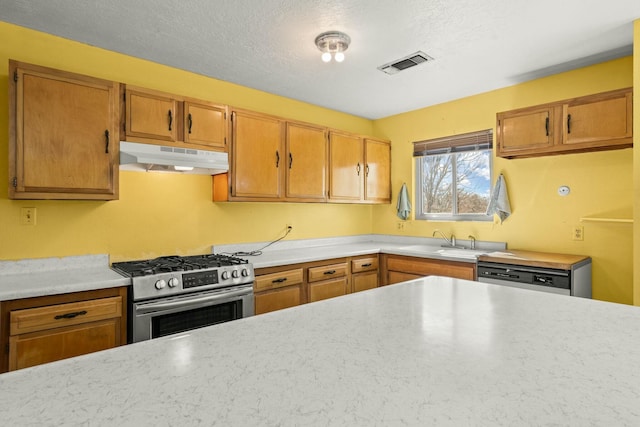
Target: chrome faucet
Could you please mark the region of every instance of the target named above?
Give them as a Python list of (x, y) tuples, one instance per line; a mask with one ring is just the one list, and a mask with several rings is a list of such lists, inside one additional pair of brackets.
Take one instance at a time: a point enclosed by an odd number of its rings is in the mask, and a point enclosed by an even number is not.
[(473, 235), (469, 235), (468, 238), (471, 240), (470, 249), (474, 250), (475, 248), (476, 240), (474, 236)]
[(437, 229), (433, 232), (432, 237), (435, 237), (437, 232), (438, 233), (439, 233), (443, 239), (447, 242), (449, 246), (454, 247), (455, 247), (456, 243), (455, 236), (452, 234), (450, 239), (445, 236), (439, 229)]

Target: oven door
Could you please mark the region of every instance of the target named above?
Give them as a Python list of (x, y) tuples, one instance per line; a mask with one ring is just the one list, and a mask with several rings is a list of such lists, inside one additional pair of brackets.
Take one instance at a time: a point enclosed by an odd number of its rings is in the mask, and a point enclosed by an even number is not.
[(132, 304), (131, 320), (132, 324), (130, 337), (132, 342), (137, 342), (173, 334), (254, 315), (253, 285), (249, 284), (231, 288), (226, 288), (148, 301), (136, 302)]

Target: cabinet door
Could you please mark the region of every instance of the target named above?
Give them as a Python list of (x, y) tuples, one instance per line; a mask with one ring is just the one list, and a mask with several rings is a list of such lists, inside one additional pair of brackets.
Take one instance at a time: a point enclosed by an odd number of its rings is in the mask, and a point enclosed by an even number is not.
[(139, 89), (133, 89), (127, 88), (126, 93), (126, 135), (128, 140), (136, 140), (139, 138), (147, 139), (174, 142), (179, 140), (179, 127), (182, 125), (180, 116), (178, 101), (167, 95), (161, 93)]
[(119, 100), (120, 84), (11, 61), (11, 70), (16, 78), (11, 81), (10, 173), (15, 179), (8, 193), (11, 198), (47, 199), (117, 199), (118, 157), (120, 104)]
[(258, 293), (255, 294), (255, 313), (256, 315), (300, 305), (302, 301), (302, 293), (300, 285), (296, 286), (291, 286), (271, 291)]
[(20, 369), (41, 364), (115, 347), (120, 341), (120, 318), (97, 322), (81, 324), (69, 327), (13, 336), (9, 340), (9, 370)]
[(422, 275), (393, 271), (389, 271), (388, 274), (387, 285), (391, 285), (397, 283), (420, 278), (425, 277)]
[(378, 287), (378, 271), (371, 271), (373, 272), (361, 273), (352, 275), (352, 282), (353, 292), (357, 292)]
[(365, 139), (365, 200), (380, 203), (390, 203), (391, 199), (390, 170), (390, 145), (388, 142)]
[(632, 95), (630, 90), (626, 90), (580, 98), (563, 105), (563, 144), (575, 147), (579, 144), (587, 147), (591, 145), (600, 145), (604, 142), (608, 145), (624, 144), (628, 145), (633, 135), (632, 126)]
[(204, 145), (213, 148), (224, 150), (226, 147), (227, 125), (226, 116), (226, 108), (222, 106), (204, 104), (185, 101), (184, 106), (184, 141), (188, 143)]
[(287, 150), (286, 187), (286, 198), (310, 201), (326, 201), (327, 147), (326, 129), (294, 123), (287, 123), (286, 146)]
[(330, 199), (333, 201), (356, 202), (362, 200), (363, 186), (364, 165), (363, 152), (363, 140), (359, 137), (332, 132), (330, 135)]
[(553, 148), (556, 128), (556, 110), (552, 107), (545, 106), (511, 111), (497, 114), (497, 155), (504, 157), (517, 154), (521, 155), (528, 152), (538, 152), (543, 149), (548, 149)]
[(423, 258), (394, 256), (387, 257), (387, 271), (389, 271), (389, 277), (391, 280), (391, 272), (408, 273), (420, 276), (436, 275), (471, 280), (475, 280), (475, 263), (458, 262)]
[(266, 116), (242, 112), (232, 112), (232, 119), (233, 125), (232, 160), (233, 164), (231, 190), (232, 196), (239, 197), (262, 199), (279, 199), (281, 195), (282, 169), (286, 163), (283, 149), (283, 125), (280, 120)]
[(346, 295), (347, 291), (347, 277), (339, 278), (338, 279), (322, 281), (309, 284), (309, 301), (312, 302), (335, 297), (339, 296)]

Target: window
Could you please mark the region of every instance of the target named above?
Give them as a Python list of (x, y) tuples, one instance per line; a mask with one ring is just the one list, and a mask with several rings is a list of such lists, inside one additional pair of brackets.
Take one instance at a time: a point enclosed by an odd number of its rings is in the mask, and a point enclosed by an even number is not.
[(492, 221), (492, 216), (486, 214), (491, 192), (491, 183), (493, 135), (492, 130), (482, 131), (423, 141), (414, 142), (414, 155), (416, 163), (416, 219), (431, 220), (472, 221)]

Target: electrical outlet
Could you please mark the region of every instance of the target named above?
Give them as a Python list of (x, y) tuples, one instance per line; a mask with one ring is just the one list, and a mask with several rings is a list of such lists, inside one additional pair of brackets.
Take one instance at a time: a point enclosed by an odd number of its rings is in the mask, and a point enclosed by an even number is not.
[(21, 209), (21, 224), (24, 225), (36, 225), (36, 208), (32, 207), (24, 207), (22, 208)]
[(575, 226), (573, 229), (573, 240), (579, 241), (583, 241), (584, 239), (584, 227), (582, 226)]
[(293, 227), (291, 223), (287, 223), (285, 228), (286, 228), (287, 231), (292, 231)]
[(403, 231), (404, 229), (404, 224), (405, 226), (404, 222), (398, 222), (397, 225), (397, 229)]

